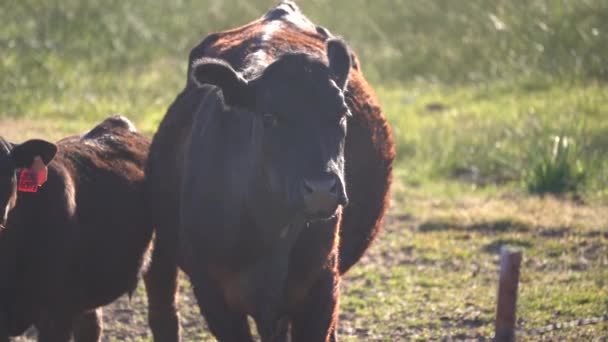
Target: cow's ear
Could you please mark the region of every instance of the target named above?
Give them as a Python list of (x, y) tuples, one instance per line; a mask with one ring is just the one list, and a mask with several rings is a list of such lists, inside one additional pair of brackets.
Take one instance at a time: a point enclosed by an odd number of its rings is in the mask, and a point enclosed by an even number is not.
[(349, 50), (345, 42), (340, 39), (331, 39), (326, 42), (327, 56), (329, 63), (329, 67), (332, 73), (334, 81), (341, 89), (345, 89), (346, 87), (351, 67), (351, 59)]
[(201, 58), (193, 63), (191, 79), (200, 87), (205, 84), (209, 84), (219, 87), (222, 91), (226, 104), (233, 106), (247, 106), (251, 104), (252, 98), (250, 88), (247, 81), (226, 62), (222, 60), (213, 58)]
[(16, 167), (21, 168), (30, 167), (32, 164), (36, 156), (40, 156), (45, 165), (48, 165), (54, 157), (57, 151), (57, 146), (53, 143), (42, 140), (35, 139), (33, 140), (29, 140), (23, 143), (14, 146), (11, 152), (11, 158), (15, 164)]

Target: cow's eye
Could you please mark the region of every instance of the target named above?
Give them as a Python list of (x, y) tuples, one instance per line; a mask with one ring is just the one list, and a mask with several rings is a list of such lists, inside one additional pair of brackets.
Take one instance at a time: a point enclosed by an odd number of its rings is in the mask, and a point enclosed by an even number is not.
[(279, 121), (276, 115), (270, 114), (271, 113), (267, 113), (263, 115), (263, 121), (266, 126), (275, 127), (276, 127), (279, 125)]

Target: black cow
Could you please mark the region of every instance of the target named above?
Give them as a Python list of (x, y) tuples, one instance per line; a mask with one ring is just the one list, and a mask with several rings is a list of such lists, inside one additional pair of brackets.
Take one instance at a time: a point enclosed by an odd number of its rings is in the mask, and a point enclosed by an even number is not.
[[(38, 340), (52, 342), (68, 341), (73, 334), (76, 341), (99, 341), (101, 333), (101, 312), (100, 307), (135, 289), (152, 237), (152, 228), (145, 206), (143, 187), (144, 169), (150, 141), (137, 133), (133, 125), (122, 117), (115, 116), (107, 119), (84, 135), (66, 138), (55, 144), (41, 140), (30, 140), (20, 144), (11, 144), (0, 137), (0, 248), (0, 341), (8, 341), (9, 336), (18, 336), (33, 324), (38, 330)], [(38, 168), (32, 178), (31, 168)], [(48, 171), (48, 177), (39, 177)]]
[(189, 275), (202, 313), (212, 333), (221, 341), (252, 341), (246, 315), (253, 316), (263, 341), (286, 339), (289, 330), (293, 341), (334, 341), (338, 312), (340, 276), (359, 259), (379, 231), (387, 204), (394, 148), (389, 128), (372, 91), (361, 74), (357, 60), (342, 40), (331, 37), (326, 29), (314, 26), (291, 2), (283, 2), (260, 19), (239, 28), (210, 35), (191, 51), (188, 83), (169, 109), (153, 140), (147, 170), (147, 189), (157, 236), (155, 251), (148, 279), (151, 328), (157, 341), (179, 340), (178, 316), (175, 310), (176, 275), (178, 265)]

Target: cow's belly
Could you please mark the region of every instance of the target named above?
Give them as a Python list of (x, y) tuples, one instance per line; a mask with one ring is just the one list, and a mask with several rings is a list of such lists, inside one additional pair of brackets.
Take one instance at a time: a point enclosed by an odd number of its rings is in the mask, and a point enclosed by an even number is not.
[(143, 266), (148, 258), (148, 249), (150, 233), (143, 230), (137, 231), (124, 227), (123, 232), (130, 234), (110, 234), (112, 242), (108, 240), (109, 236), (96, 242), (84, 243), (80, 246), (85, 246), (86, 250), (82, 251), (79, 256), (72, 258), (77, 261), (71, 268), (69, 277), (75, 285), (75, 291), (79, 298), (79, 309), (91, 309), (108, 304), (124, 294), (135, 289)]

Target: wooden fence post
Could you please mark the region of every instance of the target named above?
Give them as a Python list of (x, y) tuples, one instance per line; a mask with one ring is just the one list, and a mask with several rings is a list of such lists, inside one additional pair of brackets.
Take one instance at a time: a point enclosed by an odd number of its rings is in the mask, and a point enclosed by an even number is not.
[(516, 307), (518, 286), (522, 253), (520, 250), (514, 250), (504, 246), (501, 249), (500, 274), (496, 314), (495, 331), (495, 341), (515, 341)]

